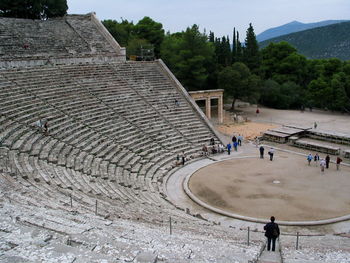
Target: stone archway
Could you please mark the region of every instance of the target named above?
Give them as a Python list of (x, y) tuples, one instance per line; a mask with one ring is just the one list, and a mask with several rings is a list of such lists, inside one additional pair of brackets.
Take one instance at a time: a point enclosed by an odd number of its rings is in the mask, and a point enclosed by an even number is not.
[(223, 94), (224, 90), (222, 89), (218, 89), (214, 90), (210, 90), (194, 91), (190, 91), (189, 93), (192, 98), (196, 101), (203, 100), (205, 100), (205, 113), (208, 119), (211, 119), (211, 99), (218, 99), (218, 119), (219, 123), (223, 123)]

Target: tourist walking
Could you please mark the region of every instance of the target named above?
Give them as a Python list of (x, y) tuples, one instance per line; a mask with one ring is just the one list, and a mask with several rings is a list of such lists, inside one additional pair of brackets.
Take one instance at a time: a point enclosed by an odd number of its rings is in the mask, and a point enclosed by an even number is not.
[(233, 144), (234, 150), (237, 151), (238, 147), (238, 143), (236, 140)]
[(257, 118), (260, 112), (259, 108), (257, 108), (256, 111), (256, 116)]
[(336, 166), (337, 170), (339, 170), (340, 164), (342, 161), (342, 159), (338, 156), (336, 160)]
[(230, 155), (231, 151), (231, 147), (232, 147), (230, 143), (228, 143), (227, 146), (228, 155)]
[(330, 156), (328, 154), (325, 159), (326, 165), (326, 169), (330, 168), (329, 167), (330, 160)]
[(237, 142), (237, 137), (234, 135), (233, 134), (232, 141), (233, 143)]
[(241, 146), (242, 146), (242, 144), (243, 136), (242, 136), (239, 134), (237, 138), (238, 140), (238, 145)]
[(317, 166), (318, 162), (320, 159), (319, 155), (318, 154), (317, 152), (314, 157), (314, 161), (316, 166)]
[(270, 157), (270, 161), (273, 161), (274, 151), (273, 147), (272, 149), (271, 147), (268, 153)]
[(275, 223), (275, 217), (273, 216), (271, 216), (270, 221), (272, 221), (268, 223), (264, 226), (265, 234), (266, 238), (267, 236), (267, 250), (270, 251), (271, 247), (271, 242), (272, 244), (272, 251), (276, 251), (275, 250), (276, 239), (279, 237), (280, 233), (279, 227), (277, 223)]
[(259, 149), (260, 154), (260, 158), (263, 159), (264, 157), (264, 147), (261, 145)]
[(313, 157), (311, 153), (309, 153), (309, 155), (307, 157), (308, 164), (310, 167), (311, 162), (313, 159)]
[(326, 161), (323, 159), (322, 158), (320, 162), (321, 172), (324, 172), (324, 170), (326, 166)]
[(314, 129), (318, 128), (317, 127), (317, 122), (314, 122)]

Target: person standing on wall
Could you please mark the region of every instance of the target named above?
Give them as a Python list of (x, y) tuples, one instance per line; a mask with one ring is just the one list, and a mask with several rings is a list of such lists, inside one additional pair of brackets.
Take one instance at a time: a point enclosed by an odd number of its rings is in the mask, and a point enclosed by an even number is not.
[(279, 227), (277, 223), (275, 223), (275, 217), (273, 216), (271, 216), (270, 220), (272, 221), (268, 223), (264, 226), (265, 234), (266, 238), (267, 236), (267, 250), (270, 251), (271, 247), (271, 242), (272, 244), (272, 251), (276, 251), (275, 250), (276, 239), (279, 237), (280, 233)]

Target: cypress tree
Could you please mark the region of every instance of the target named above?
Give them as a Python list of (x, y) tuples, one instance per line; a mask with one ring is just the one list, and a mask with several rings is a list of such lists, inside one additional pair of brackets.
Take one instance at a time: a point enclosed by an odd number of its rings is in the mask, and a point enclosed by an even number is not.
[(234, 26), (233, 33), (232, 49), (232, 63), (236, 62), (237, 49), (236, 38), (236, 31)]
[(236, 39), (236, 62), (238, 62), (242, 60), (242, 47), (241, 43), (239, 39), (239, 33), (237, 30), (236, 34), (237, 32)]
[(214, 43), (215, 41), (215, 39), (214, 32), (210, 31), (209, 36), (209, 42)]
[(243, 52), (243, 61), (253, 73), (257, 72), (259, 67), (260, 67), (260, 60), (261, 62), (259, 48), (254, 31), (252, 24), (250, 23), (246, 33), (245, 46)]
[(232, 63), (231, 49), (229, 36), (226, 37), (226, 42), (224, 44), (224, 50), (225, 62), (225, 66), (230, 66)]

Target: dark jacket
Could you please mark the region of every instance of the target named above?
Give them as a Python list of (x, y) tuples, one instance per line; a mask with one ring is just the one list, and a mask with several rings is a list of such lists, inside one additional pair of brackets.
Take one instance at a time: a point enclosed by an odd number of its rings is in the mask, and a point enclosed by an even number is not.
[(270, 222), (271, 223), (266, 224), (264, 227), (265, 232), (265, 236), (271, 238), (277, 238), (280, 234), (280, 232), (278, 224)]
[(325, 159), (326, 163), (329, 163), (330, 162), (330, 158), (328, 154)]

